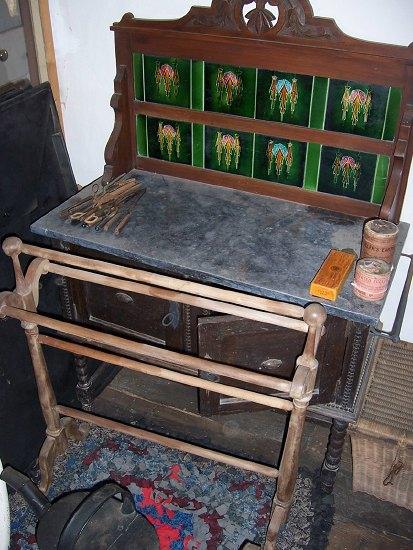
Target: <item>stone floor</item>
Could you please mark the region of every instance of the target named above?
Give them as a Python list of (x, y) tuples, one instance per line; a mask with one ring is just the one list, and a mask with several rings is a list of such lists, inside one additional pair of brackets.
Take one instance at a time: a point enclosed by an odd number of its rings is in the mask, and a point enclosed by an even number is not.
[[(123, 370), (95, 401), (94, 408), (97, 413), (145, 428), (207, 446), (212, 445), (217, 449), (262, 462), (276, 463), (285, 427), (286, 416), (282, 413), (266, 410), (247, 413), (227, 414), (205, 417), (199, 415), (197, 408), (197, 390), (171, 382)], [(351, 448), (347, 439), (344, 450), (342, 462), (335, 486), (334, 495), (335, 514), (333, 527), (330, 534), (328, 550), (407, 550), (413, 548), (413, 513), (387, 502), (381, 501), (365, 493), (352, 493)], [(322, 462), (329, 431), (328, 425), (309, 420), (305, 427), (300, 464), (312, 470), (319, 468)]]

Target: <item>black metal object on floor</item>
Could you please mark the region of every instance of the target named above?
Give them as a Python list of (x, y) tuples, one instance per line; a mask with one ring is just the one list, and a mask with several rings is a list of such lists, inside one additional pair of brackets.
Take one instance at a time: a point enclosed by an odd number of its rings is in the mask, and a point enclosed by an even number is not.
[(28, 477), (10, 467), (5, 467), (0, 478), (23, 496), (34, 512), (38, 520), (36, 535), (39, 550), (88, 550), (92, 547), (96, 550), (124, 550), (134, 548), (138, 539), (140, 547), (146, 550), (159, 550), (159, 542), (154, 528), (144, 516), (136, 511), (132, 494), (127, 489), (113, 482), (108, 482), (91, 491), (77, 491), (64, 495), (52, 503), (46, 497), (31, 481)]

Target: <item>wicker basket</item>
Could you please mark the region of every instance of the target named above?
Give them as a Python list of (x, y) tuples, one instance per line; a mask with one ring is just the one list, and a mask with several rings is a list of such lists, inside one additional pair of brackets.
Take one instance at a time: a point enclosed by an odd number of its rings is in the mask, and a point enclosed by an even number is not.
[(412, 402), (413, 386), (413, 345), (401, 342), (396, 344), (386, 340), (381, 340), (378, 345), (366, 398), (360, 418), (350, 430), (353, 460), (353, 490), (366, 492), (376, 497), (413, 510), (413, 406)]
[(373, 421), (359, 420), (355, 428), (350, 431), (353, 459), (353, 490), (366, 492), (380, 499), (388, 501), (413, 511), (413, 438), (405, 433)]

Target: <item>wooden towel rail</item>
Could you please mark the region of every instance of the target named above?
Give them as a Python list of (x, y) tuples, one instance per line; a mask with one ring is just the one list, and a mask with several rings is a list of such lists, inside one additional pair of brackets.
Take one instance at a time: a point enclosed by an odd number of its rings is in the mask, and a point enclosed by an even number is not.
[[(0, 292), (0, 318), (9, 317), (19, 320), (25, 332), (33, 364), (39, 398), (46, 424), (46, 438), (39, 456), (41, 479), (40, 486), (44, 491), (51, 482), (54, 460), (65, 448), (69, 437), (80, 439), (85, 435), (84, 425), (76, 426), (74, 419), (158, 443), (179, 450), (262, 474), (277, 479), (277, 489), (274, 499), (264, 549), (273, 549), (280, 526), (285, 522), (291, 503), (297, 474), (299, 451), (307, 407), (313, 393), (318, 365), (315, 357), (326, 316), (324, 308), (319, 304), (310, 304), (306, 308), (174, 278), (26, 244), (16, 237), (8, 237), (3, 244), (3, 249), (13, 262), (16, 284), (14, 291)], [(279, 469), (166, 437), (58, 404), (51, 384), (43, 352), (44, 345), (68, 351), (157, 377), (261, 404), (290, 413), (288, 430)], [(105, 286), (192, 305), (253, 320), (272, 324), (307, 333), (304, 351), (297, 359), (294, 377), (291, 381), (230, 366), (137, 342), (46, 316), (37, 313), (40, 278), (48, 272)], [(257, 386), (254, 391), (197, 377), (199, 370)], [(21, 252), (34, 257), (24, 274), (19, 258)], [(190, 374), (183, 374), (167, 367), (184, 366)], [(51, 329), (57, 335), (41, 334), (39, 328)], [(260, 393), (263, 387), (278, 395)]]

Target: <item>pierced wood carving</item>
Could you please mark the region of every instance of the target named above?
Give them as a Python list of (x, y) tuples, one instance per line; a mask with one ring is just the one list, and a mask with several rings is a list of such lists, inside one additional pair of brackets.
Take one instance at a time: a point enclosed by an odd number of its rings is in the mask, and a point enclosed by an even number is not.
[[(297, 36), (307, 38), (339, 39), (345, 36), (333, 20), (314, 16), (310, 3), (306, 0), (213, 0), (211, 8), (204, 8), (196, 7), (192, 8), (188, 15), (181, 20), (182, 26), (187, 28), (198, 27), (217, 28), (245, 35), (256, 35), (264, 37), (287, 36)], [(278, 17), (270, 10), (266, 6), (278, 7)], [(253, 8), (244, 15), (243, 7), (253, 4)]]
[(214, 0), (210, 8), (193, 7), (183, 21), (183, 27), (187, 26), (188, 28), (197, 27), (218, 28), (233, 31), (239, 30), (239, 26), (234, 18), (234, 6), (232, 0)]

